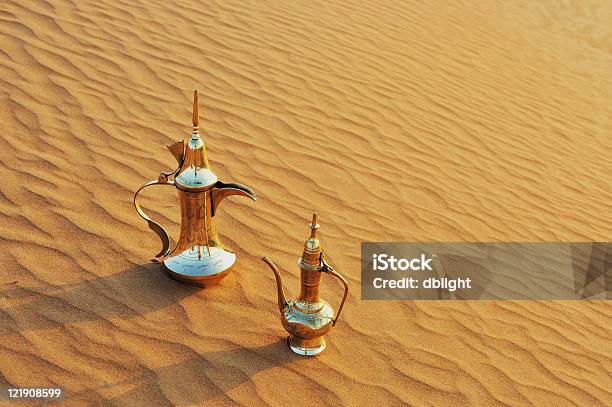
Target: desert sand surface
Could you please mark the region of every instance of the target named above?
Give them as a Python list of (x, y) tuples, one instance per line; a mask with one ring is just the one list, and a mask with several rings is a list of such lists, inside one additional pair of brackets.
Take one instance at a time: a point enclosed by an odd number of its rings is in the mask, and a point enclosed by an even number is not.
[[(66, 405), (164, 406), (217, 405), (612, 406), (612, 305), (604, 301), (471, 301), (389, 302), (360, 300), (360, 242), (366, 241), (609, 241), (612, 237), (612, 148), (612, 3), (605, 1), (428, 2), (410, 1), (244, 1), (1, 0), (0, 15), (0, 386), (63, 386), (67, 392)], [(165, 146), (190, 135), (192, 89), (200, 92), (201, 129), (213, 170), (225, 182), (243, 182), (257, 193), (258, 201), (228, 198), (215, 220), (221, 239), (238, 254), (239, 264), (219, 286), (204, 290), (170, 281), (151, 260), (161, 243), (132, 207), (133, 192), (177, 164)], [(328, 349), (317, 358), (301, 358), (289, 352), (278, 315), (274, 277), (259, 257), (268, 255), (280, 266), (290, 298), (299, 294), (298, 260), (313, 209), (319, 213), (321, 239), (331, 265), (348, 279), (352, 289), (340, 321), (328, 336)], [(177, 238), (180, 220), (176, 191), (162, 188), (145, 192), (144, 207)], [(337, 307), (342, 288), (332, 277), (324, 279), (322, 296)]]

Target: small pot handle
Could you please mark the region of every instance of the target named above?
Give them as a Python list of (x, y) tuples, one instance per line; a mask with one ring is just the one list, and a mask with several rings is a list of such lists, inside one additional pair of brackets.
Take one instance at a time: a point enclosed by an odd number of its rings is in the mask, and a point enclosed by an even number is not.
[(320, 271), (327, 273), (339, 279), (343, 283), (344, 287), (344, 292), (342, 300), (334, 318), (332, 326), (335, 326), (347, 298), (348, 292), (349, 290), (348, 283), (345, 278), (333, 270), (333, 268), (326, 263), (324, 259), (324, 252), (322, 252), (320, 257), (320, 261), (322, 266)]
[(151, 181), (139, 188), (134, 197), (134, 205), (136, 210), (141, 217), (147, 221), (148, 227), (158, 235), (162, 242), (162, 249), (155, 257), (159, 258), (160, 257), (165, 256), (170, 252), (169, 245), (170, 243), (168, 234), (164, 228), (159, 224), (151, 219), (142, 209), (140, 205), (139, 194), (145, 188), (156, 185), (165, 185), (174, 186), (174, 182), (167, 179), (168, 174), (162, 173), (158, 180)]

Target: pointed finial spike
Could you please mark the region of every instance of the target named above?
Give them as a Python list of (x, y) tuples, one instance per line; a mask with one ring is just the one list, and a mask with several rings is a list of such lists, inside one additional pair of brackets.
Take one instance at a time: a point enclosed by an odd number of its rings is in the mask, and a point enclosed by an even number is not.
[(198, 127), (199, 125), (199, 106), (198, 95), (197, 90), (194, 90), (193, 103), (193, 114), (192, 121), (194, 128)]
[(312, 223), (310, 224), (311, 232), (310, 239), (315, 238), (316, 238), (316, 232), (319, 227), (320, 227), (317, 223), (317, 213), (316, 210), (313, 214)]

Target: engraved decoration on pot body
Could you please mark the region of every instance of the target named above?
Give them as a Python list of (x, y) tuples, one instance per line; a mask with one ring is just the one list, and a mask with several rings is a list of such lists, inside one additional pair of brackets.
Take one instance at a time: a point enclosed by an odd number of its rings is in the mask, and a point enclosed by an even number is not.
[[(278, 306), (282, 325), (289, 334), (288, 344), (292, 351), (300, 355), (313, 356), (322, 352), (327, 347), (324, 335), (328, 333), (336, 323), (346, 300), (348, 293), (348, 283), (343, 277), (332, 269), (325, 261), (325, 256), (317, 236), (317, 229), (321, 226), (317, 225), (317, 214), (314, 212), (312, 221), (310, 225), (311, 231), (310, 237), (305, 243), (302, 256), (298, 261), (300, 272), (301, 291), (299, 297), (294, 300), (286, 300), (281, 276), (276, 265), (267, 257), (261, 258), (270, 268), (275, 276), (277, 287)], [(328, 302), (320, 298), (319, 293), (322, 273), (330, 274), (340, 280), (344, 287), (344, 294), (335, 317), (333, 309)]]
[[(236, 183), (222, 183), (210, 168), (207, 158), (205, 145), (199, 133), (198, 93), (194, 90), (193, 115), (193, 130), (191, 138), (187, 141), (180, 141), (167, 147), (178, 162), (178, 168), (172, 172), (162, 172), (157, 179), (146, 184), (137, 191), (134, 197), (134, 205), (139, 215), (147, 221), (148, 225), (159, 237), (162, 242), (162, 250), (155, 256), (162, 259), (162, 268), (168, 276), (178, 281), (199, 286), (208, 286), (216, 283), (227, 275), (236, 262), (236, 255), (222, 244), (217, 233), (213, 220), (223, 199), (232, 195), (240, 195), (256, 201), (256, 195), (246, 186)], [(179, 198), (181, 219), (180, 235), (175, 247), (171, 250), (168, 234), (160, 224), (152, 220), (141, 208), (138, 194), (144, 189), (154, 185), (172, 186), (177, 189)]]

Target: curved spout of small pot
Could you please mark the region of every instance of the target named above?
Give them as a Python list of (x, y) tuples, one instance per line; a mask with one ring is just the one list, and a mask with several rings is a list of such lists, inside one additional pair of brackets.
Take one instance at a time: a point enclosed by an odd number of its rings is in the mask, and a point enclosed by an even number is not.
[(270, 268), (274, 273), (277, 285), (278, 305), (279, 311), (283, 311), (287, 304), (284, 292), (282, 280), (279, 272), (275, 264), (267, 257), (262, 257), (262, 259)]

